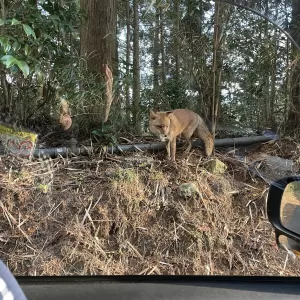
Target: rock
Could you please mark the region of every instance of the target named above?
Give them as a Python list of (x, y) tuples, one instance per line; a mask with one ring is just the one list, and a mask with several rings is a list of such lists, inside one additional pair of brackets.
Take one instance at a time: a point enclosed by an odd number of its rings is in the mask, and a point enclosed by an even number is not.
[(196, 185), (194, 183), (188, 182), (189, 183), (184, 183), (179, 186), (179, 191), (180, 195), (186, 197), (190, 197), (196, 194), (200, 195), (201, 197), (201, 194), (198, 189)]
[(298, 172), (298, 168), (296, 164), (292, 160), (281, 158), (281, 157), (264, 154), (253, 163), (253, 167), (256, 169), (259, 169), (260, 176), (274, 180), (284, 177), (292, 175)]
[(209, 161), (205, 164), (205, 167), (210, 173), (215, 174), (222, 174), (226, 171), (227, 167), (223, 162), (217, 159), (213, 159)]

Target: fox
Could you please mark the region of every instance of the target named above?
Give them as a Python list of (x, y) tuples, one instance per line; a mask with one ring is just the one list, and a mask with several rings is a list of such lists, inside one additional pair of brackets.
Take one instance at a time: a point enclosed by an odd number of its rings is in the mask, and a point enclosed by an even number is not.
[(183, 148), (187, 147), (184, 151), (185, 155), (189, 153), (192, 147), (191, 139), (194, 135), (204, 141), (205, 148), (205, 152), (206, 156), (211, 156), (214, 149), (214, 140), (212, 135), (204, 121), (199, 115), (192, 111), (187, 109), (177, 109), (169, 111), (161, 112), (155, 112), (150, 108), (149, 128), (150, 132), (159, 137), (161, 141), (166, 143), (167, 157), (171, 161), (175, 162), (176, 149), (176, 138), (179, 136), (183, 137), (186, 141)]

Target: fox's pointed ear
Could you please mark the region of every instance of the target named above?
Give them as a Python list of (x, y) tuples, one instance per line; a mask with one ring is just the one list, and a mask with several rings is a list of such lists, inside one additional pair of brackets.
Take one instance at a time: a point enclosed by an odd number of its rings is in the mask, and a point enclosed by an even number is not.
[(172, 111), (166, 111), (165, 114), (166, 112), (167, 116), (169, 116), (174, 112)]
[(158, 116), (157, 115), (151, 108), (150, 110), (150, 118), (154, 119)]

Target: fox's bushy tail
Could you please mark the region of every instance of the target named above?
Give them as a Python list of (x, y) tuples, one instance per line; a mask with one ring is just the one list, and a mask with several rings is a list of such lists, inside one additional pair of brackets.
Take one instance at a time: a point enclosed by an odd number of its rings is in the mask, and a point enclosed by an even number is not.
[(205, 147), (205, 152), (207, 156), (210, 156), (212, 153), (214, 149), (214, 140), (212, 135), (208, 128), (201, 117), (199, 115), (199, 123), (196, 130), (197, 136), (202, 140), (203, 140)]

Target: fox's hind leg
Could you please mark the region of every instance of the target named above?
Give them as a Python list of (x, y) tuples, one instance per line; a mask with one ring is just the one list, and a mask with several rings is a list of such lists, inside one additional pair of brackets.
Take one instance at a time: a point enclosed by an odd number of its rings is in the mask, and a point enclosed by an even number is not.
[(180, 133), (177, 137), (181, 139), (184, 139), (184, 143), (183, 145), (177, 148), (177, 149), (182, 150), (182, 149), (186, 149), (186, 148), (188, 144), (188, 143), (185, 138), (184, 138), (183, 133)]
[(190, 137), (186, 137), (186, 143), (184, 145), (186, 148), (183, 153), (185, 154), (185, 155), (189, 153), (192, 147), (192, 143), (191, 142)]
[(197, 126), (197, 124), (190, 124), (182, 133), (186, 141), (186, 144), (187, 146), (184, 152), (184, 154), (188, 154), (190, 151), (192, 147), (192, 144), (191, 139), (195, 130), (196, 130)]
[(180, 147), (177, 148), (181, 150), (183, 149), (186, 149), (188, 145), (188, 144), (187, 140), (185, 140), (183, 145)]

